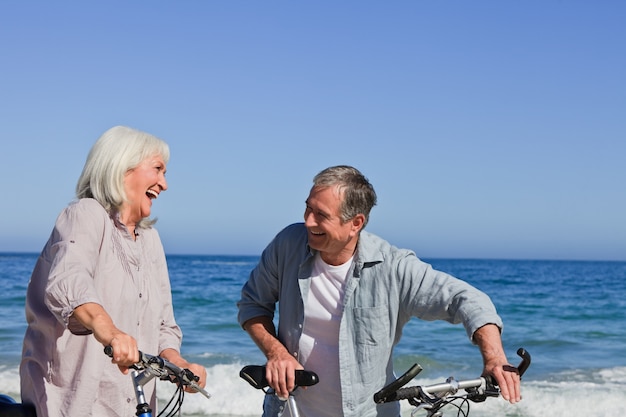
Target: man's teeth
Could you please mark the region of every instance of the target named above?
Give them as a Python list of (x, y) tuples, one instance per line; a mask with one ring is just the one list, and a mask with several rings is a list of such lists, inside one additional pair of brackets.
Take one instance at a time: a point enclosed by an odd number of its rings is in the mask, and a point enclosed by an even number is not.
[(154, 199), (158, 198), (158, 193), (150, 189), (149, 188), (146, 192), (147, 196)]

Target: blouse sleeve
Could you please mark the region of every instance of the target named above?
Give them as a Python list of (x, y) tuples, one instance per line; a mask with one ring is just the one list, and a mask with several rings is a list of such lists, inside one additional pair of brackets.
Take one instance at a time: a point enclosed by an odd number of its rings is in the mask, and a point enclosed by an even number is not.
[(80, 334), (91, 333), (71, 317), (74, 309), (83, 304), (91, 302), (102, 304), (97, 292), (93, 281), (94, 273), (98, 260), (104, 232), (104, 222), (108, 220), (108, 215), (102, 206), (94, 200), (84, 199), (73, 203), (63, 210), (58, 217), (49, 243), (52, 256), (51, 267), (45, 293), (45, 304), (55, 317), (74, 333)]
[(166, 349), (170, 348), (180, 352), (182, 340), (182, 332), (175, 319), (172, 297), (171, 286), (166, 258), (160, 238), (156, 229), (151, 229), (152, 236), (154, 237), (153, 242), (154, 250), (157, 254), (157, 267), (161, 297), (162, 303), (161, 318), (158, 341), (159, 345), (158, 349), (159, 353)]

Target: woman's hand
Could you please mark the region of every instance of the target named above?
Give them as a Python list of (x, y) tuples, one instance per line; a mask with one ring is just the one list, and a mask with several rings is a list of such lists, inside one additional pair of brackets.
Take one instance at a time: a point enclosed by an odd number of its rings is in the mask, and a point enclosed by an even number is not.
[(139, 352), (136, 340), (132, 337), (120, 331), (113, 338), (109, 343), (104, 345), (110, 345), (113, 349), (113, 354), (111, 362), (117, 365), (122, 373), (128, 374), (129, 370), (129, 366), (139, 362)]
[(139, 353), (136, 340), (131, 336), (118, 329), (113, 323), (111, 318), (101, 305), (94, 303), (86, 303), (75, 308), (73, 315), (83, 326), (92, 331), (95, 338), (99, 342), (105, 347), (109, 345), (113, 348), (113, 352), (112, 363), (117, 364), (123, 374), (127, 374), (129, 370), (128, 367), (139, 361)]
[[(162, 358), (182, 369), (187, 369), (200, 379), (196, 383), (203, 389), (206, 385), (206, 381), (207, 375), (206, 370), (203, 365), (188, 362), (181, 356), (179, 352), (174, 349), (166, 349), (159, 353)], [(197, 392), (190, 386), (186, 386), (184, 391), (191, 393)]]

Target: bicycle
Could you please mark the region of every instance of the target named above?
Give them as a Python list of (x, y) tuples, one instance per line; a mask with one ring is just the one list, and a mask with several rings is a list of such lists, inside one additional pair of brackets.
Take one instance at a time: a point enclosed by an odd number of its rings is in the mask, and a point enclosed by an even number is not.
[[(299, 387), (303, 387), (315, 385), (319, 382), (318, 376), (315, 372), (306, 370), (295, 370), (295, 387), (290, 393), (287, 402), (291, 417), (300, 417), (295, 398), (292, 393)], [(266, 366), (262, 365), (248, 365), (243, 367), (239, 374), (241, 378), (247, 381), (252, 386), (257, 389), (262, 389), (266, 394), (270, 392), (266, 389), (269, 385), (266, 378)]]
[(4, 394), (0, 394), (0, 416), (7, 417), (36, 417), (34, 405), (33, 407), (31, 404), (26, 404), (18, 403), (11, 397)]
[[(208, 400), (211, 395), (196, 383), (200, 379), (189, 370), (180, 368), (159, 356), (150, 355), (139, 351), (139, 362), (129, 367), (132, 369), (131, 376), (137, 402), (137, 408), (136, 416), (141, 417), (153, 417), (152, 410), (146, 400), (143, 389), (144, 385), (156, 377), (162, 380), (169, 381), (176, 384), (177, 388), (171, 398), (158, 416), (171, 417), (179, 413), (184, 399), (184, 387), (188, 386), (205, 396)], [(105, 354), (112, 358), (113, 351), (111, 346), (106, 346), (104, 349)]]
[[(379, 404), (396, 401), (407, 400), (414, 408), (411, 412), (412, 417), (420, 410), (426, 410), (426, 417), (439, 417), (443, 415), (441, 408), (450, 405), (456, 407), (458, 416), (468, 417), (470, 409), (470, 401), (477, 403), (485, 401), (489, 397), (498, 397), (500, 393), (499, 389), (492, 377), (482, 377), (470, 380), (458, 381), (451, 376), (443, 383), (424, 386), (419, 386), (402, 387), (423, 370), (419, 364), (414, 364), (411, 368), (398, 378), (373, 395), (373, 401)], [(517, 367), (520, 377), (526, 372), (531, 362), (531, 355), (523, 348), (518, 348), (517, 353), (522, 359), (519, 366)], [(465, 390), (465, 393), (456, 395), (459, 390)]]
[[(199, 377), (195, 376), (190, 370), (180, 368), (159, 356), (150, 355), (139, 351), (139, 362), (129, 367), (132, 369), (131, 376), (137, 403), (137, 411), (135, 415), (139, 417), (153, 417), (153, 412), (146, 400), (143, 388), (148, 382), (157, 377), (162, 380), (169, 381), (176, 384), (177, 388), (172, 396), (158, 416), (172, 417), (180, 412), (184, 397), (184, 388), (188, 386), (210, 399), (210, 394), (197, 384)], [(4, 417), (36, 417), (35, 410), (31, 404), (18, 403), (6, 395), (1, 395), (0, 400), (0, 414)], [(111, 346), (104, 347), (104, 353), (111, 357), (113, 352)]]

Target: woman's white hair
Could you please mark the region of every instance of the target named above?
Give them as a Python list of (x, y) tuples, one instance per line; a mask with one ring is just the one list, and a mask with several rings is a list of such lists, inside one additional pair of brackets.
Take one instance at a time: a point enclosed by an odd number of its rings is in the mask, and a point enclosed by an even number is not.
[[(170, 157), (169, 147), (166, 142), (150, 134), (124, 126), (115, 126), (107, 131), (98, 139), (89, 152), (82, 172), (76, 186), (76, 198), (92, 198), (96, 200), (112, 215), (116, 214), (127, 200), (124, 184), (124, 179), (127, 172), (140, 164), (146, 158), (157, 155), (162, 157), (166, 165)], [(138, 226), (145, 227), (154, 222), (143, 218)]]

